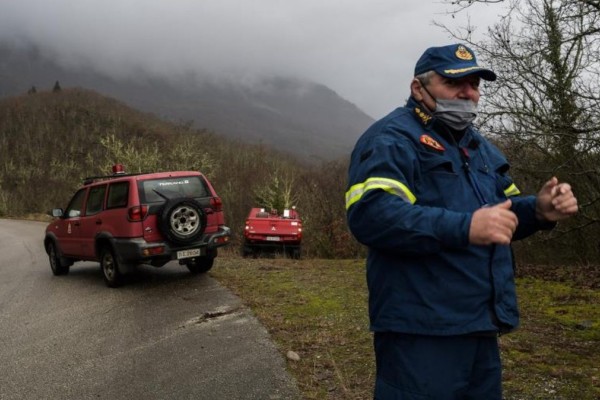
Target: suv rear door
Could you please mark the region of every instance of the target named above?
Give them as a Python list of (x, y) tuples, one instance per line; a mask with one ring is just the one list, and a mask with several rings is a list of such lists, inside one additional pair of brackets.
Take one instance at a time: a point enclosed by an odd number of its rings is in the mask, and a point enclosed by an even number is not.
[(128, 206), (139, 206), (139, 202), (135, 201), (135, 195), (131, 193), (133, 179), (126, 179), (109, 183), (105, 209), (102, 213), (102, 225), (104, 231), (110, 233), (113, 237), (120, 238), (127, 238), (142, 237), (142, 225), (140, 221), (129, 219)]

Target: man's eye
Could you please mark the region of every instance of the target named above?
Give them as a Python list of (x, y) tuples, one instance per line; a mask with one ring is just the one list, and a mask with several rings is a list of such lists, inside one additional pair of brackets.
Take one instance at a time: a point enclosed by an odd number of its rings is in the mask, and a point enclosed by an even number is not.
[(480, 79), (479, 77), (475, 77), (469, 81), (473, 89), (478, 89), (480, 85)]

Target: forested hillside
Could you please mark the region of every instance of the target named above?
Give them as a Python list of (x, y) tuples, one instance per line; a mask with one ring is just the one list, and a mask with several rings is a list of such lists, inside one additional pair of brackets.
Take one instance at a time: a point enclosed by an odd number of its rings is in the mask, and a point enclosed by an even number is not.
[(227, 223), (234, 232), (233, 248), (238, 245), (247, 213), (259, 194), (289, 191), (288, 201), (293, 201), (304, 217), (305, 239), (304, 253), (308, 256), (331, 257), (349, 257), (360, 253), (361, 249), (352, 239), (345, 225), (343, 194), (347, 161), (333, 161), (320, 165), (306, 165), (285, 154), (260, 145), (251, 145), (227, 139), (219, 134), (195, 130), (189, 126), (171, 124), (132, 109), (117, 101), (84, 89), (63, 89), (20, 96), (0, 101), (0, 216), (20, 216), (33, 213), (43, 213), (54, 207), (64, 207), (85, 176), (109, 174), (111, 165), (118, 162), (123, 163), (129, 172), (164, 170), (199, 170), (208, 176), (224, 202)]
[[(197, 130), (188, 125), (177, 125), (159, 120), (155, 116), (134, 110), (117, 101), (84, 89), (63, 89), (25, 95), (0, 101), (0, 216), (20, 216), (33, 213), (43, 213), (54, 207), (64, 207), (85, 176), (107, 174), (114, 163), (123, 163), (129, 172), (188, 169), (200, 170), (210, 178), (224, 202), (227, 222), (234, 232), (233, 248), (238, 247), (248, 209), (257, 204), (257, 198), (271, 197), (274, 202), (296, 205), (303, 216), (305, 229), (304, 254), (323, 258), (364, 256), (365, 250), (354, 241), (346, 226), (344, 197), (348, 156), (320, 164), (306, 163), (264, 145), (251, 145), (230, 139), (216, 133)], [(597, 186), (585, 176), (560, 172), (558, 177), (572, 183), (580, 200), (581, 211), (577, 217), (561, 223), (552, 232), (540, 234), (514, 246), (519, 263), (597, 263), (600, 252), (600, 227), (597, 223), (599, 203), (592, 201)], [(554, 172), (546, 167), (546, 158), (534, 149), (505, 140), (498, 142), (512, 162), (511, 172), (523, 194), (534, 194)], [(600, 164), (597, 155), (591, 154), (580, 162), (595, 168)]]

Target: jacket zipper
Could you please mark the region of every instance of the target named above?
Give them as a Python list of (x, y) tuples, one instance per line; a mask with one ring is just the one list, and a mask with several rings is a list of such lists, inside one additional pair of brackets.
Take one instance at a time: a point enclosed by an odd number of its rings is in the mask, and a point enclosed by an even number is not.
[[(469, 180), (480, 203), (483, 207), (489, 205), (473, 172), (469, 162), (470, 156), (467, 149), (463, 147), (459, 147), (455, 142), (457, 148), (458, 148), (466, 175)], [(500, 332), (500, 322), (497, 315), (495, 307), (496, 303), (496, 291), (493, 276), (493, 265), (492, 265), (496, 249), (496, 245), (492, 243), (490, 250), (490, 259), (488, 265), (488, 270), (491, 289), (490, 310), (493, 323), (497, 326)]]
[(457, 146), (459, 150), (463, 164), (463, 168), (470, 182), (481, 205), (484, 206), (488, 204), (476, 178), (473, 173), (471, 169), (469, 161), (470, 157), (467, 149), (463, 147), (459, 147)]

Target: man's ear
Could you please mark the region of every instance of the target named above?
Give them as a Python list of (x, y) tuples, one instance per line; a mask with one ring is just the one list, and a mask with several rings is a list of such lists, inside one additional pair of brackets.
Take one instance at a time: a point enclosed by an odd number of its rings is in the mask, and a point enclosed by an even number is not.
[(414, 78), (411, 82), (410, 87), (411, 91), (411, 95), (419, 102), (423, 101), (422, 88), (422, 83), (416, 78)]

